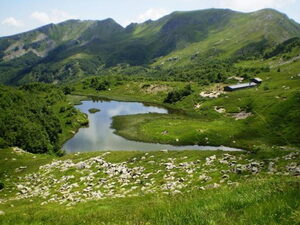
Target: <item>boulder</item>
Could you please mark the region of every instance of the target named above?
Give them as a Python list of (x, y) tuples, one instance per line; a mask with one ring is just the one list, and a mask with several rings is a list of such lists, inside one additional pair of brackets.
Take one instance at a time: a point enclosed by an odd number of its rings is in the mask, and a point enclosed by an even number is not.
[(80, 162), (76, 164), (76, 168), (78, 169), (82, 169), (86, 168), (87, 164), (86, 166), (86, 163), (82, 162)]
[(206, 182), (212, 179), (211, 177), (207, 176), (204, 174), (202, 175), (200, 175), (199, 178), (201, 181)]
[(221, 177), (224, 179), (229, 179), (229, 175), (225, 174)]
[(208, 189), (212, 189), (220, 187), (220, 184), (214, 183), (212, 184), (210, 184), (205, 187)]

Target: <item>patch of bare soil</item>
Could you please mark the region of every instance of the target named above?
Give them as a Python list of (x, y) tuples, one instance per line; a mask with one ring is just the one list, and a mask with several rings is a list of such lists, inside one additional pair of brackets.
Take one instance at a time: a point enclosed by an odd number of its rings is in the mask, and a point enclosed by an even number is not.
[(223, 89), (222, 85), (218, 85), (216, 86), (210, 90), (204, 91), (202, 91), (199, 95), (204, 98), (218, 98), (221, 94), (226, 93), (223, 90)]
[(145, 84), (141, 87), (144, 92), (150, 94), (156, 94), (156, 93), (169, 91), (171, 88), (169, 86), (165, 85), (159, 85), (149, 84)]

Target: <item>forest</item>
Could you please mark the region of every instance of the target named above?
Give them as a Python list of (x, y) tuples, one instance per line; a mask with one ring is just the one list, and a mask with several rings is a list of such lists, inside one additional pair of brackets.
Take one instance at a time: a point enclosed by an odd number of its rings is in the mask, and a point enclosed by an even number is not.
[(33, 153), (48, 153), (61, 154), (61, 138), (63, 131), (68, 129), (66, 126), (72, 127), (72, 120), (81, 114), (81, 113), (74, 108), (68, 105), (66, 100), (66, 96), (64, 92), (68, 90), (67, 88), (63, 88), (48, 84), (37, 83), (33, 83), (14, 88), (1, 85), (0, 88), (0, 106), (1, 110), (0, 115), (0, 147), (3, 148), (10, 146), (16, 146)]

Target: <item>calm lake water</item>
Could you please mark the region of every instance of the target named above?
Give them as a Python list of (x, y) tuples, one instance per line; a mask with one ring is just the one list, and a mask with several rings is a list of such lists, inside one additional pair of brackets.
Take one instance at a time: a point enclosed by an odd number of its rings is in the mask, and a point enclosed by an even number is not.
[[(80, 128), (78, 133), (64, 144), (63, 149), (69, 152), (107, 151), (120, 150), (161, 150), (165, 149), (172, 150), (221, 150), (234, 151), (239, 149), (230, 148), (222, 146), (220, 147), (191, 145), (192, 146), (174, 146), (165, 144), (147, 143), (139, 142), (128, 140), (115, 134), (113, 129), (111, 127), (112, 117), (118, 115), (128, 115), (146, 113), (161, 113), (165, 114), (169, 112), (166, 109), (152, 106), (147, 106), (142, 103), (132, 102), (106, 101), (82, 101), (81, 105), (75, 107), (88, 115), (89, 121), (89, 127), (85, 128)], [(102, 110), (94, 114), (88, 112), (88, 110), (92, 108), (96, 108)]]

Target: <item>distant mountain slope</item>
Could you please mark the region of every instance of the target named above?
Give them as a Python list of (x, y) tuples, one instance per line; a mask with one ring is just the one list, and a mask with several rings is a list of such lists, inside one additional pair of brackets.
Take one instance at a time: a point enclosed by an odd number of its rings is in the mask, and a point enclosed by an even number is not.
[[(233, 58), (243, 59), (251, 57), (256, 57), (263, 54), (267, 49), (272, 48), (278, 44), (294, 37), (299, 37), (299, 31), (300, 25), (287, 17), (283, 14), (271, 9), (265, 9), (256, 12), (244, 14), (236, 13), (226, 25), (221, 29), (211, 29), (207, 38), (202, 41), (190, 44), (188, 47), (176, 50), (164, 57), (159, 59), (155, 65), (159, 65), (163, 64), (164, 67), (172, 67), (178, 64), (182, 65), (190, 63), (190, 58), (194, 56), (210, 57)], [(169, 59), (174, 57), (181, 58), (175, 62), (168, 63)]]
[[(55, 82), (65, 81), (91, 74), (97, 74), (105, 67), (110, 67), (122, 63), (133, 65), (146, 65), (151, 64), (155, 61), (154, 65), (169, 66), (165, 63), (171, 58), (180, 59), (180, 64), (189, 64), (191, 56), (200, 55), (206, 57), (239, 58), (256, 57), (275, 45), (294, 37), (300, 37), (300, 25), (290, 19), (285, 15), (271, 9), (266, 9), (251, 13), (241, 13), (226, 9), (208, 9), (188, 12), (175, 12), (156, 21), (147, 21), (141, 24), (132, 24), (124, 28), (111, 19), (100, 21), (90, 21), (70, 20), (56, 25), (52, 24), (24, 33), (8, 37), (0, 38), (0, 83), (17, 84), (32, 81)], [(169, 65), (174, 66), (174, 62)]]

